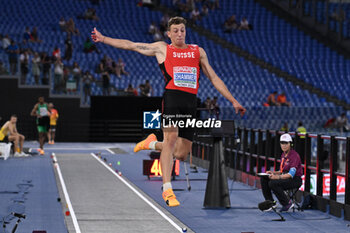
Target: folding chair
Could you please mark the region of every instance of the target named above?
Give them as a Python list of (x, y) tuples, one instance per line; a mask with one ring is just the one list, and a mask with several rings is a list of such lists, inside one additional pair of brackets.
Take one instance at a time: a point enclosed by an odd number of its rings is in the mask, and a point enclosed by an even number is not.
[(293, 206), (292, 208), (293, 210), (294, 213), (296, 208), (299, 211), (303, 211), (300, 205), (300, 204), (297, 199), (297, 193), (299, 189), (300, 188), (295, 188), (291, 189), (285, 190), (286, 194), (290, 199), (291, 201), (292, 199)]

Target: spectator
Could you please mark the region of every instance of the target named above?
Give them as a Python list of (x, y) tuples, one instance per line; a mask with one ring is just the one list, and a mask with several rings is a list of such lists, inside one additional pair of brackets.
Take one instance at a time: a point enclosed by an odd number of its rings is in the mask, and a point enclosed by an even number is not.
[(156, 23), (154, 22), (153, 21), (149, 27), (148, 32), (149, 34), (154, 35), (157, 29)]
[(99, 19), (96, 14), (96, 10), (93, 8), (88, 8), (84, 14), (84, 18), (88, 20), (93, 20), (98, 21)]
[(166, 12), (162, 17), (160, 21), (160, 23), (159, 28), (163, 35), (167, 30), (167, 26), (169, 19), (170, 19), (168, 14)]
[(207, 5), (203, 5), (201, 11), (200, 15), (203, 17), (207, 16), (209, 12), (209, 7), (208, 9)]
[(40, 43), (43, 41), (39, 39), (38, 34), (37, 27), (33, 27), (31, 34), (31, 36), (32, 42), (36, 42)]
[(20, 55), (20, 68), (21, 72), (20, 83), (23, 85), (27, 84), (26, 83), (26, 78), (29, 71), (29, 55), (27, 50), (23, 50), (21, 54)]
[(95, 20), (93, 19), (94, 17), (95, 14), (96, 16), (96, 10), (92, 8), (87, 8), (89, 9), (86, 9), (84, 13), (77, 16), (78, 19)]
[(212, 101), (210, 97), (207, 97), (204, 103), (205, 107), (208, 111), (208, 113), (211, 108), (211, 103)]
[(161, 41), (165, 40), (164, 39), (163, 35), (162, 34), (158, 28), (156, 28), (156, 30), (153, 36), (153, 38), (154, 42)]
[(53, 51), (52, 54), (53, 59), (55, 60), (59, 58), (61, 58), (61, 53), (60, 49), (56, 46)]
[(100, 62), (96, 67), (95, 72), (99, 74), (103, 72), (104, 68), (104, 64), (102, 60)]
[(193, 21), (197, 22), (195, 21), (200, 20), (200, 12), (198, 8), (196, 8), (198, 7), (194, 8), (192, 12), (191, 11), (191, 15), (190, 17)]
[(104, 69), (102, 73), (101, 72), (103, 87), (103, 95), (105, 96), (109, 96), (110, 94), (110, 76), (107, 70), (108, 69)]
[(48, 53), (44, 52), (42, 55), (41, 61), (43, 70), (43, 74), (42, 83), (43, 85), (47, 85), (49, 84), (48, 79), (49, 81), (49, 76), (51, 65), (51, 57), (46, 54)]
[(239, 30), (251, 30), (251, 26), (248, 21), (245, 17), (243, 17), (240, 23)]
[(0, 61), (0, 75), (8, 75), (9, 73), (1, 60)]
[[(67, 83), (70, 77), (71, 69), (71, 67), (65, 66), (63, 66), (63, 74), (62, 87), (63, 93), (67, 93)], [(76, 81), (75, 83), (72, 79), (72, 82), (69, 84), (73, 84), (74, 82), (74, 85), (68, 87), (70, 88), (69, 91), (76, 91)]]
[(75, 27), (75, 24), (72, 18), (70, 18), (66, 24), (66, 28), (67, 32), (75, 35), (79, 35), (80, 34), (79, 30)]
[(129, 73), (126, 71), (125, 70), (125, 64), (121, 58), (120, 59), (119, 57), (118, 62), (116, 65), (116, 74), (120, 79), (121, 75), (127, 75), (128, 77)]
[[(306, 136), (303, 135), (299, 135), (299, 139), (298, 144), (297, 144), (295, 149), (299, 152), (299, 155), (301, 159), (301, 161), (304, 161), (305, 155), (305, 142)], [(297, 127), (296, 132), (302, 134), (306, 134), (307, 132), (306, 128), (304, 127), (302, 122), (300, 120), (298, 123), (298, 129)]]
[(282, 92), (279, 96), (278, 94), (277, 100), (278, 104), (282, 106), (286, 106), (290, 107), (291, 105), (291, 103), (287, 101), (286, 97), (285, 92)]
[(280, 131), (289, 132), (289, 129), (288, 124), (286, 121), (280, 129)]
[(72, 57), (73, 50), (73, 46), (70, 34), (67, 34), (67, 36), (65, 42), (65, 51), (64, 58), (62, 59), (69, 61)]
[(19, 49), (15, 42), (12, 40), (10, 45), (7, 48), (8, 55), (10, 66), (10, 72), (12, 75), (16, 75), (17, 71), (18, 56), (19, 50)]
[(267, 100), (267, 104), (270, 106), (280, 106), (280, 105), (276, 100), (277, 91), (273, 91), (268, 97)]
[(91, 85), (93, 81), (94, 83), (94, 79), (92, 75), (91, 75), (89, 71), (86, 71), (83, 77), (83, 84), (84, 100), (84, 104), (88, 104), (88, 99), (90, 98), (91, 94)]
[(218, 97), (215, 96), (211, 102), (211, 105), (212, 113), (215, 114), (217, 120), (218, 118), (219, 120), (220, 108), (217, 102), (218, 98)]
[(331, 128), (335, 127), (336, 118), (332, 118), (334, 117), (330, 118), (326, 121), (326, 122), (323, 127), (326, 128)]
[(238, 24), (236, 20), (236, 16), (234, 15), (230, 16), (224, 23), (224, 32), (226, 33), (230, 33), (234, 30), (238, 29)]
[(140, 84), (139, 87), (139, 92), (141, 97), (147, 97), (147, 94), (145, 92), (145, 84)]
[(133, 88), (132, 84), (129, 84), (127, 88), (126, 87), (125, 92), (129, 93), (127, 94), (133, 96), (137, 96), (138, 94), (137, 90), (134, 88)]
[(100, 52), (97, 48), (95, 44), (93, 43), (89, 37), (87, 37), (85, 41), (83, 46), (83, 50), (85, 53), (89, 53), (95, 51), (97, 52), (95, 53), (100, 53)]
[(204, 103), (205, 107), (206, 110), (204, 116), (205, 114), (205, 118), (209, 118), (211, 116), (212, 112), (212, 101), (210, 97), (207, 97)]
[(37, 86), (39, 83), (40, 70), (40, 66), (41, 60), (39, 54), (36, 52), (35, 51), (34, 56), (32, 59), (32, 73), (34, 77), (35, 83)]
[(145, 96), (151, 97), (149, 96), (154, 95), (152, 87), (149, 80), (146, 80), (145, 84), (144, 85), (144, 93), (147, 95)]
[(5, 51), (11, 44), (11, 40), (8, 35), (7, 33), (2, 39), (2, 47)]
[(76, 88), (78, 88), (80, 83), (81, 71), (81, 70), (77, 62), (74, 62), (73, 65), (72, 74), (73, 72), (73, 78), (76, 83)]
[(336, 128), (338, 128), (339, 129), (341, 133), (346, 132), (348, 132), (350, 129), (350, 125), (348, 124), (348, 120), (346, 114), (347, 113), (342, 113), (341, 115), (336, 118), (335, 124)]
[(57, 93), (61, 91), (64, 84), (64, 76), (63, 78), (64, 72), (64, 67), (63, 63), (62, 63), (60, 58), (57, 58), (55, 62), (54, 73), (54, 91)]
[(186, 0), (186, 5), (185, 12), (191, 12), (195, 9), (195, 5), (194, 0)]
[(66, 32), (67, 31), (66, 22), (64, 17), (61, 17), (59, 21), (59, 26), (62, 32)]
[(59, 116), (58, 112), (54, 107), (53, 103), (49, 103), (48, 105), (48, 109), (50, 113), (50, 125), (48, 131), (47, 138), (48, 136), (48, 144), (55, 144), (55, 136), (56, 130), (57, 120)]
[(25, 32), (23, 34), (23, 42), (30, 42), (28, 41), (32, 40), (31, 33), (29, 27), (26, 27)]
[(101, 60), (102, 65), (103, 63), (103, 68), (105, 68), (101, 70), (101, 72), (106, 69), (107, 69), (108, 74), (109, 73), (112, 73), (113, 72), (113, 68), (112, 65), (113, 61), (109, 56), (105, 55), (104, 56)]
[(10, 120), (5, 123), (1, 128), (1, 134), (6, 137), (7, 137), (7, 140), (14, 143), (14, 155), (15, 157), (19, 157), (23, 156), (26, 157), (30, 155), (24, 153), (23, 150), (23, 145), (25, 138), (24, 136), (17, 131), (16, 122), (17, 124), (17, 117), (16, 115), (12, 115), (10, 118)]
[[(307, 132), (306, 128), (304, 127), (302, 122), (300, 120), (298, 123), (298, 128), (296, 130), (297, 133), (306, 134)], [(300, 138), (305, 138), (305, 136), (300, 136)]]

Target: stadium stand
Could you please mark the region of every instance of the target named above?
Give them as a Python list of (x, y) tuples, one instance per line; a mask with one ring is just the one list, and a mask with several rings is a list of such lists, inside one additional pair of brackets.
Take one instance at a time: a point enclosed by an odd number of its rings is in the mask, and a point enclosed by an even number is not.
[[(343, 87), (344, 81), (349, 81), (349, 61), (343, 57), (292, 26), (271, 13), (252, 0), (246, 1), (223, 1), (221, 4), (222, 9), (220, 12), (216, 11), (211, 12), (209, 17), (203, 19), (201, 24), (215, 33), (253, 54), (279, 68), (327, 92), (332, 94), (345, 101), (349, 101), (349, 87)], [(227, 34), (222, 31), (222, 23), (232, 14), (236, 14), (237, 18), (247, 17), (249, 22), (254, 26), (254, 30)]]

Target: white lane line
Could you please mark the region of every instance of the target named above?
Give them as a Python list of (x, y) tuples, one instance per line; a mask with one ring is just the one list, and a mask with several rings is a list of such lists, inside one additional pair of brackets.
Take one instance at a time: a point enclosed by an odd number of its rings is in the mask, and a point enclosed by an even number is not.
[[(90, 150), (95, 151), (102, 150), (106, 150), (109, 148), (105, 149), (107, 148), (89, 148), (83, 147), (85, 148), (81, 147), (83, 148), (65, 148), (49, 147), (45, 147), (45, 150)], [(36, 151), (36, 149), (34, 148), (30, 148), (29, 151)]]
[(56, 167), (57, 171), (60, 181), (65, 198), (66, 202), (67, 202), (68, 208), (70, 212), (71, 218), (72, 216), (73, 223), (76, 233), (81, 233), (81, 232), (76, 216), (72, 205), (69, 197), (65, 183), (61, 172), (60, 167), (57, 161), (57, 159), (54, 153), (52, 153), (54, 162), (55, 162)]
[(113, 151), (108, 148), (106, 149), (104, 150), (106, 150), (112, 154), (115, 154)]
[(107, 165), (102, 161), (93, 153), (91, 153), (92, 156), (106, 168), (115, 176), (120, 180), (128, 187), (137, 195), (143, 200), (157, 212), (166, 220), (172, 225), (180, 232), (183, 232), (181, 227), (179, 226), (171, 219), (158, 208), (146, 198), (137, 190), (132, 186), (122, 177), (115, 173), (115, 172), (112, 168)]

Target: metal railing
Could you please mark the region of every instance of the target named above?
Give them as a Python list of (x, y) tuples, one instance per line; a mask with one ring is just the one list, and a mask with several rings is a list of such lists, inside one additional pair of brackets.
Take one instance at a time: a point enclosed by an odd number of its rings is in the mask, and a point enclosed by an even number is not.
[[(320, 134), (302, 134), (291, 132), (290, 134), (294, 136), (294, 148), (300, 155), (304, 172), (304, 184), (303, 189), (304, 193), (313, 194), (317, 197), (323, 199), (327, 204), (332, 205), (332, 202), (337, 202), (337, 208), (344, 209), (346, 205), (350, 205), (350, 185), (349, 181), (350, 167), (350, 137), (329, 136)], [(244, 128), (236, 128), (235, 137), (223, 137), (223, 142), (226, 168), (228, 167), (255, 177), (257, 173), (272, 170), (279, 170), (280, 159), (282, 151), (279, 143), (280, 135), (286, 132)], [(193, 144), (193, 156), (200, 158), (204, 160), (209, 160), (209, 156), (213, 155), (213, 143), (211, 139), (205, 138), (195, 137)], [(312, 187), (312, 180), (316, 175), (316, 187)], [(336, 199), (344, 198), (342, 201)], [(339, 189), (343, 190), (340, 193)], [(327, 176), (326, 180), (323, 178)], [(339, 181), (342, 180), (341, 185)]]

